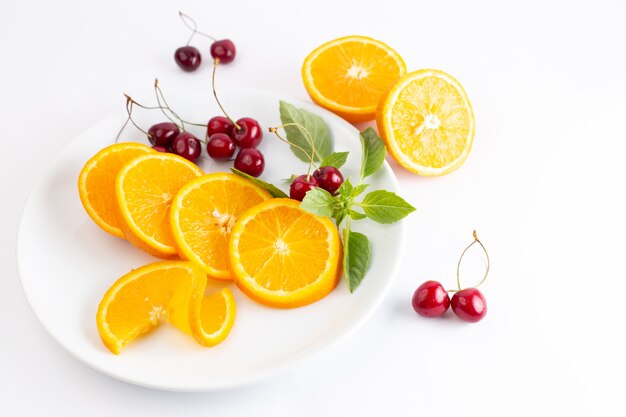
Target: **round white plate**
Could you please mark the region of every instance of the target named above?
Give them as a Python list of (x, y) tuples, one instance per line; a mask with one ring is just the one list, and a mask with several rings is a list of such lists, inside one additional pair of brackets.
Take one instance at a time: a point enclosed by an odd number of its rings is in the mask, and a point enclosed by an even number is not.
[[(73, 355), (96, 370), (124, 381), (160, 389), (186, 391), (209, 391), (236, 387), (260, 381), (344, 339), (373, 313), (392, 284), (402, 252), (405, 231), (402, 222), (391, 225), (380, 225), (368, 220), (352, 222), (354, 229), (370, 237), (372, 255), (370, 268), (363, 282), (354, 294), (350, 294), (343, 279), (329, 296), (312, 305), (290, 310), (272, 309), (254, 302), (231, 285), (237, 304), (237, 317), (229, 338), (214, 348), (203, 348), (190, 337), (164, 323), (148, 335), (127, 345), (119, 356), (113, 355), (101, 343), (95, 321), (97, 306), (108, 287), (120, 276), (155, 259), (139, 251), (123, 240), (110, 236), (93, 223), (82, 208), (77, 191), (77, 178), (84, 163), (100, 149), (112, 143), (124, 119), (121, 115), (106, 119), (89, 129), (67, 147), (47, 170), (33, 190), (23, 212), (17, 241), (17, 260), (24, 291), (36, 315), (53, 337)], [(337, 151), (350, 151), (348, 162), (342, 169), (344, 176), (357, 179), (361, 155), (358, 131), (353, 126), (331, 113), (312, 104), (286, 98), (276, 93), (257, 90), (233, 90), (225, 94), (224, 105), (237, 116), (254, 116), (264, 128), (280, 125), (278, 102), (282, 99), (320, 115), (328, 125)], [(288, 190), (286, 178), (295, 173), (305, 173), (307, 166), (293, 155), (286, 145), (266, 132), (259, 148), (265, 155), (266, 165), (262, 178)], [(219, 113), (210, 92), (183, 95), (170, 99), (170, 105), (182, 116), (191, 121), (204, 121)], [(385, 163), (384, 167), (368, 180), (371, 189), (386, 189), (397, 192), (398, 184), (390, 167)], [(136, 114), (141, 127), (165, 120), (159, 112), (137, 109)], [(207, 158), (204, 153), (199, 166), (206, 172), (229, 170), (233, 163), (218, 163)], [(141, 133), (129, 126), (120, 139), (147, 142)], [(190, 128), (191, 132), (203, 138), (202, 128)]]

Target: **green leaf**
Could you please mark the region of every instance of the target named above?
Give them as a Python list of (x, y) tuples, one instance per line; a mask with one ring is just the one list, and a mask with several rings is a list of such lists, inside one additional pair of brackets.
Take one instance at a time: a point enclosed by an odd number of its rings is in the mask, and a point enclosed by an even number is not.
[(332, 195), (327, 191), (319, 187), (315, 187), (307, 192), (304, 199), (300, 204), (300, 208), (316, 215), (331, 217), (335, 211), (336, 201)]
[(363, 234), (345, 229), (343, 231), (344, 258), (343, 259), (344, 273), (348, 287), (350, 292), (354, 292), (363, 279), (369, 265), (370, 257), (370, 246), (368, 238)]
[(336, 208), (333, 214), (333, 217), (335, 220), (336, 225), (339, 226), (347, 215), (348, 211), (344, 208), (342, 207), (338, 207), (340, 208)]
[(281, 190), (272, 184), (259, 179), (249, 175), (241, 171), (231, 167), (231, 171), (235, 174), (245, 178), (253, 182), (253, 183), (269, 192), (273, 197), (278, 198), (289, 198), (289, 196)]
[(347, 199), (351, 197), (353, 192), (353, 187), (350, 181), (350, 177), (346, 178), (337, 191), (339, 195)]
[(352, 193), (352, 196), (355, 197), (363, 193), (369, 186), (369, 184), (360, 184), (355, 187)]
[(322, 160), (319, 166), (332, 166), (336, 168), (340, 168), (346, 163), (349, 152), (333, 152)]
[(348, 213), (352, 219), (356, 220), (360, 220), (368, 217), (364, 214), (356, 211), (352, 209), (350, 209), (349, 208)]
[(383, 164), (385, 158), (386, 150), (384, 143), (375, 131), (371, 127), (360, 133), (362, 148), (361, 176), (361, 180), (373, 174), (380, 169)]
[(333, 150), (333, 145), (328, 128), (321, 117), (303, 109), (299, 109), (292, 105), (284, 101), (280, 101), (280, 115), (283, 126), (294, 123), (304, 126), (311, 136), (310, 138), (301, 127), (293, 125), (285, 126), (284, 129), (289, 142), (296, 145), (305, 150), (306, 154), (299, 149), (292, 145), (291, 148), (293, 153), (300, 159), (305, 162), (309, 162), (309, 156), (312, 156), (313, 160), (317, 162), (329, 156)]
[(405, 217), (416, 209), (395, 193), (384, 190), (377, 190), (366, 195), (363, 201), (359, 204), (363, 209), (366, 215), (371, 219), (380, 223), (393, 223)]

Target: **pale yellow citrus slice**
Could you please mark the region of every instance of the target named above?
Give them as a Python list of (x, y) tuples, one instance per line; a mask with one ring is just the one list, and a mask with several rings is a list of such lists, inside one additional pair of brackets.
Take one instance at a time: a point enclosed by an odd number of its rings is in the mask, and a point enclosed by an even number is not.
[(382, 98), (377, 111), (377, 123), (379, 132), (392, 156), (403, 166), (409, 170), (421, 175), (433, 176), (446, 174), (458, 168), (467, 158), (472, 146), (475, 132), (475, 121), (473, 111), (468, 96), (459, 82), (447, 73), (432, 68), (413, 72), (401, 78), (391, 90)]

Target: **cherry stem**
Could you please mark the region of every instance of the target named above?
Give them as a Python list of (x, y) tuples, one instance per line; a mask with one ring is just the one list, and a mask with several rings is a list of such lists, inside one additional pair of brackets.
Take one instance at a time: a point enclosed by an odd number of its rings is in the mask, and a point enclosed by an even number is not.
[(480, 282), (475, 286), (475, 288), (479, 287), (486, 279), (490, 269), (490, 259), (487, 251), (484, 245), (479, 239), (475, 230), (473, 232), (474, 241), (465, 248), (460, 257), (457, 266), (457, 282), (458, 290), (451, 290), (451, 292), (461, 291), (460, 276), (460, 268), (462, 260), (466, 252), (476, 243), (480, 245), (486, 257), (487, 263), (486, 270), (484, 275)]
[[(316, 169), (320, 168), (314, 163), (314, 157), (316, 153), (315, 149), (315, 145), (312, 137), (306, 127), (298, 123), (293, 122), (289, 123), (275, 127), (270, 127), (269, 131), (277, 136), (278, 139), (294, 147), (304, 153), (309, 160), (309, 167), (307, 173), (307, 181), (311, 180), (310, 179), (310, 174), (311, 168), (313, 165)], [(288, 126), (296, 126), (304, 131), (311, 145), (312, 149), (312, 155), (309, 155), (308, 152), (298, 145), (289, 141), (288, 139), (284, 138), (278, 133), (278, 129), (287, 127)]]
[(130, 121), (137, 129), (143, 133), (149, 138), (149, 133), (144, 130), (136, 124), (132, 117), (132, 113), (134, 101), (129, 95), (123, 94), (126, 98), (126, 110), (128, 115), (127, 119), (118, 133), (114, 142), (117, 143), (122, 132)]
[(215, 42), (216, 39), (209, 35), (205, 33), (201, 32), (197, 30), (197, 25), (194, 19), (187, 15), (179, 11), (179, 16), (184, 24), (188, 29), (192, 31), (192, 33), (187, 41), (186, 46), (188, 46), (195, 35), (198, 34), (207, 37)]
[[(161, 105), (158, 95), (157, 96), (158, 106), (146, 106), (134, 100), (131, 96), (124, 94), (126, 98), (127, 102), (126, 106), (128, 115), (127, 119), (118, 133), (115, 142), (116, 144), (122, 132), (130, 121), (139, 130), (145, 134), (150, 139), (150, 134), (139, 127), (131, 116), (133, 105), (136, 105), (142, 109), (151, 110), (159, 109), (169, 120), (184, 131), (184, 123), (196, 126), (206, 127), (206, 125), (186, 121), (180, 118), (165, 102), (166, 106)], [(182, 126), (179, 126), (177, 122), (167, 114), (165, 110), (169, 111), (175, 117), (179, 120)], [(207, 142), (199, 139), (203, 143)]]
[(220, 61), (218, 57), (214, 61), (212, 77), (212, 88), (213, 94), (216, 100), (216, 101), (222, 112), (233, 124), (236, 129), (239, 130), (241, 129), (240, 125), (238, 125), (234, 119), (229, 116), (223, 107), (217, 95), (215, 87), (215, 79), (217, 68), (218, 65)]

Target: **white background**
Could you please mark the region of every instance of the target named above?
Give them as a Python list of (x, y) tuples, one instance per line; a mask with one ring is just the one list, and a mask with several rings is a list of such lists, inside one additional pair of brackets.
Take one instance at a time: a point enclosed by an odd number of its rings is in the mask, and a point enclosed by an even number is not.
[[(624, 415), (624, 305), (626, 246), (625, 132), (626, 108), (626, 2), (492, 2), (254, 1), (110, 1), (92, 2), (0, 0), (0, 194), (2, 198), (0, 222), (0, 416), (92, 416), (253, 415), (257, 416), (360, 415)], [(306, 53), (323, 42), (342, 35), (363, 34), (386, 41), (403, 56), (410, 70), (431, 67), (447, 70), (463, 83), (472, 101), (478, 124), (473, 152), (460, 170), (441, 178), (419, 178), (393, 165), (406, 198), (419, 209), (407, 219), (408, 245), (395, 285), (373, 318), (337, 348), (260, 385), (223, 393), (187, 394), (153, 391), (112, 380), (79, 363), (52, 340), (31, 312), (21, 290), (15, 263), (15, 241), (20, 214), (29, 192), (42, 170), (68, 142), (100, 119), (123, 110), (122, 91), (148, 93), (154, 77), (182, 92), (208, 88), (208, 44), (198, 38), (206, 61), (197, 73), (182, 73), (172, 60), (173, 50), (185, 43), (188, 33), (176, 16), (179, 9), (193, 15), (205, 31), (234, 40), (238, 48), (237, 60), (221, 73), (221, 82), (270, 89), (306, 100), (299, 72)], [(456, 260), (476, 227), (492, 258), (492, 273), (483, 288), (490, 310), (484, 321), (471, 326), (451, 317), (429, 321), (415, 315), (410, 306), (411, 293), (423, 281), (434, 278), (454, 287)]]

